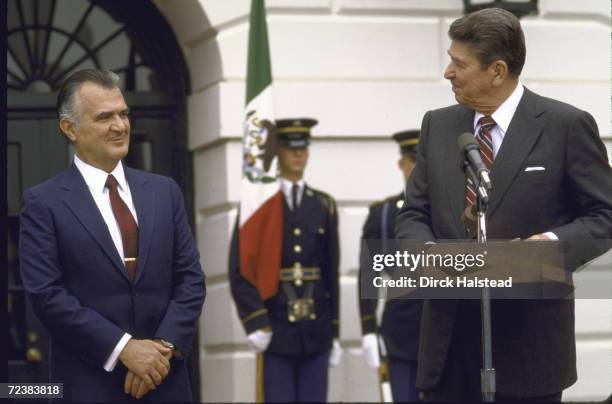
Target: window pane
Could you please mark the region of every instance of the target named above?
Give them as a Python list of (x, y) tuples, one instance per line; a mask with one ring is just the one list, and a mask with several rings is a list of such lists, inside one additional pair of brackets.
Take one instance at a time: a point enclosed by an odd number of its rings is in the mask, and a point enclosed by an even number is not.
[(83, 15), (86, 11), (90, 4), (88, 1), (58, 0), (54, 17), (53, 25), (64, 29), (69, 32), (73, 32), (76, 28)]
[(100, 61), (101, 65), (110, 70), (116, 70), (124, 67), (128, 65), (130, 41), (124, 31), (118, 37), (114, 39), (108, 44), (102, 48), (97, 53), (98, 60)]
[(21, 182), (21, 161), (20, 148), (19, 144), (9, 143), (7, 146), (7, 201), (8, 215), (18, 215), (20, 210)]

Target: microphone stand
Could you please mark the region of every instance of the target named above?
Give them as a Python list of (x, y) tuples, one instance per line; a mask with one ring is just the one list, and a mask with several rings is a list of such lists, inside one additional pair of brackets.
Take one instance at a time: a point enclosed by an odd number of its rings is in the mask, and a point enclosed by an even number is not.
[[(486, 403), (491, 403), (495, 401), (495, 370), (493, 367), (493, 359), (491, 329), (491, 290), (486, 286), (482, 288), (482, 298), (480, 302), (480, 309), (482, 329), (482, 368), (480, 368), (480, 390), (482, 394), (482, 401)], [(476, 219), (477, 241), (480, 245), (487, 242), (487, 221), (486, 214), (489, 201), (489, 196), (486, 188), (468, 161), (463, 161), (463, 169), (465, 173), (472, 181), (476, 190)]]
[[(491, 325), (490, 292), (489, 287), (482, 287), (481, 300), (482, 349), (481, 390), (483, 402), (494, 402), (496, 389), (496, 374), (492, 364), (492, 348)], [(471, 180), (476, 190), (477, 224), (477, 243), (482, 244), (487, 242), (486, 227), (486, 213), (489, 199), (487, 189), (482, 182), (479, 177), (472, 168), (468, 161), (464, 161), (464, 170), (466, 174)]]
[[(483, 365), (481, 369), (481, 386), (482, 398), (484, 402), (494, 402), (496, 389), (495, 382), (496, 377), (495, 370), (492, 363), (492, 348), (491, 325), (490, 292), (489, 287), (482, 287), (481, 311), (482, 333)], [(486, 244), (486, 215), (487, 203), (484, 203), (479, 195), (477, 198), (477, 236), (478, 243)]]

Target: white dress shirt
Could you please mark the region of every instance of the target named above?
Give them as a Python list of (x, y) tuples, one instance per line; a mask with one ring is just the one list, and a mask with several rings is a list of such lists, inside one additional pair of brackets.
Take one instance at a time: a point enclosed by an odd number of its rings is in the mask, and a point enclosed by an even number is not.
[[(106, 181), (109, 173), (92, 166), (84, 162), (75, 154), (74, 158), (74, 162), (83, 177), (94, 200), (107, 226), (113, 242), (122, 261), (124, 260), (123, 246), (120, 229), (115, 219), (110, 202), (109, 191), (105, 186)], [(138, 221), (128, 184), (125, 178), (123, 167), (120, 161), (111, 173), (116, 179), (118, 183), (118, 192), (121, 199), (125, 202), (137, 223)], [(111, 372), (114, 368), (119, 359), (119, 355), (131, 337), (132, 336), (126, 332), (119, 341), (105, 363), (104, 368), (107, 372)]]
[[(512, 119), (524, 92), (524, 86), (519, 82), (513, 92), (498, 108), (491, 116), (496, 123), (496, 124), (490, 131), (492, 137), (493, 149), (493, 156), (496, 157)], [(474, 116), (474, 133), (478, 133), (480, 126), (478, 122), (484, 115), (477, 111)]]
[[(524, 93), (524, 88), (520, 81), (512, 93), (498, 108), (491, 116), (496, 123), (496, 124), (490, 131), (492, 137), (493, 149), (493, 156), (496, 157), (500, 148), (511, 121), (517, 109), (519, 103)], [(480, 126), (477, 122), (486, 115), (476, 111), (474, 117), (474, 134), (478, 133)], [(543, 234), (554, 240), (558, 240), (558, 238), (554, 232), (547, 232)]]
[[(294, 210), (292, 198), (292, 189), (294, 182), (291, 181), (282, 177), (281, 176), (280, 183), (281, 189), (285, 197), (286, 202), (291, 210)], [(303, 178), (296, 183), (298, 185), (297, 200), (298, 206), (300, 206), (303, 195), (305, 183)]]

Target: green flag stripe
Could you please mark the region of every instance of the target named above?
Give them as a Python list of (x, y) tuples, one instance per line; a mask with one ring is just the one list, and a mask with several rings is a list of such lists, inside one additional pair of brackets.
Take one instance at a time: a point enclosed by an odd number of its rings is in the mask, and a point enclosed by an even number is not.
[(272, 80), (269, 51), (267, 28), (264, 0), (252, 0), (250, 18), (249, 36), (247, 70), (246, 105), (270, 84)]

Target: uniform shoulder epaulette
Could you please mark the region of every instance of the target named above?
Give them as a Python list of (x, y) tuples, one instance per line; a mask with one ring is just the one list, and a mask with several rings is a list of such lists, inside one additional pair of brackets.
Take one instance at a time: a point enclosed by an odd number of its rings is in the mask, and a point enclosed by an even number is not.
[(374, 209), (379, 207), (385, 203), (385, 199), (380, 199), (375, 201), (369, 205), (369, 208)]
[(392, 202), (395, 201), (399, 199), (401, 199), (399, 195), (398, 194), (394, 194), (394, 195), (389, 196), (383, 200), (386, 202), (388, 201)]
[(318, 199), (324, 207), (328, 210), (331, 215), (335, 214), (336, 210), (336, 203), (333, 197), (327, 193), (324, 192), (313, 188), (308, 187)]

